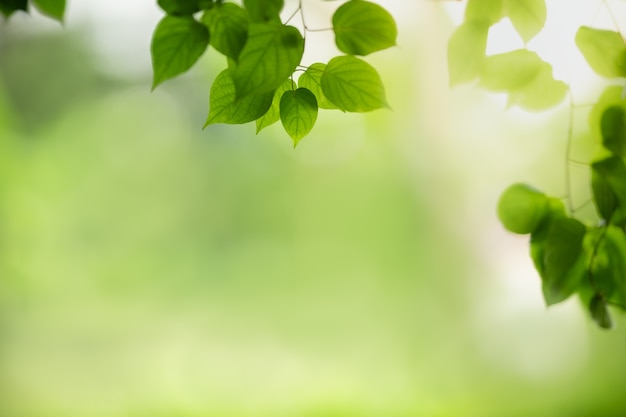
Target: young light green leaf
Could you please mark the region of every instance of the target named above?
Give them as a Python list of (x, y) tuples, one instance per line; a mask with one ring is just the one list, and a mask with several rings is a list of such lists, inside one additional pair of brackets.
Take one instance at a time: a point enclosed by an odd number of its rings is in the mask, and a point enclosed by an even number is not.
[(248, 39), (239, 56), (239, 61), (234, 71), (233, 78), (238, 96), (244, 96), (249, 94), (275, 90), (292, 74), (301, 60), (304, 49), (304, 41), (301, 34), (295, 27), (274, 23), (255, 23), (250, 25)]
[(326, 68), (326, 64), (320, 63), (315, 63), (310, 65), (305, 72), (301, 74), (298, 80), (298, 86), (310, 90), (316, 97), (319, 109), (338, 109), (338, 107), (333, 104), (327, 99), (322, 90), (321, 81), (322, 76)]
[(397, 32), (395, 20), (385, 9), (378, 5), (364, 0), (350, 0), (338, 8), (332, 17), (333, 29), (337, 46), (342, 52), (352, 55), (365, 55), (391, 47), (396, 44)]
[(545, 0), (504, 0), (504, 5), (505, 13), (509, 18), (515, 29), (526, 43), (538, 34), (545, 25), (547, 14)]
[(296, 86), (291, 77), (282, 84), (277, 89), (274, 94), (272, 103), (270, 108), (263, 116), (256, 120), (256, 131), (257, 135), (262, 129), (271, 125), (280, 120), (280, 104), (283, 94), (287, 91), (295, 90)]
[(159, 84), (166, 80), (174, 77), (190, 69), (205, 51), (209, 43), (209, 32), (206, 26), (189, 17), (165, 16), (159, 23), (156, 28), (152, 39), (151, 50), (154, 76), (152, 89), (156, 88)]
[(622, 37), (618, 32), (598, 29), (583, 26), (578, 29), (575, 39), (577, 46), (592, 69), (599, 75), (610, 78), (626, 76), (626, 46)]
[(564, 82), (554, 79), (552, 68), (549, 64), (544, 62), (542, 67), (534, 78), (522, 87), (515, 90), (509, 91), (508, 106), (516, 105), (530, 111), (542, 111), (548, 109), (557, 105), (563, 101), (567, 95), (568, 87)]
[(480, 84), (483, 88), (494, 91), (511, 91), (519, 89), (531, 82), (539, 73), (542, 70), (544, 62), (536, 53), (525, 49), (519, 49), (510, 52), (488, 56), (483, 63), (480, 76)]
[(600, 327), (604, 329), (609, 329), (613, 328), (613, 323), (605, 301), (601, 295), (597, 294), (591, 298), (589, 306), (589, 310), (592, 318), (596, 324)]
[(200, 10), (199, 0), (158, 0), (157, 3), (161, 9), (169, 15), (180, 16), (185, 16), (192, 15)]
[(211, 37), (211, 45), (218, 51), (228, 57), (236, 61), (246, 41), (248, 33), (249, 20), (248, 13), (241, 7), (233, 3), (223, 3), (215, 6), (205, 12), (202, 18), (202, 22), (208, 27)]
[(575, 292), (586, 274), (586, 262), (582, 245), (586, 230), (585, 226), (577, 220), (570, 218), (558, 218), (551, 221), (545, 242), (544, 263), (544, 272), (542, 276), (542, 288), (546, 304), (551, 305), (563, 301)]
[(322, 75), (321, 84), (324, 95), (341, 110), (351, 112), (365, 112), (381, 108), (388, 107), (385, 91), (381, 78), (375, 69), (364, 61), (353, 56), (341, 56), (331, 59)]
[(499, 219), (507, 230), (514, 233), (523, 234), (533, 233), (540, 225), (549, 213), (549, 203), (546, 195), (526, 184), (518, 183), (510, 186), (504, 191), (499, 200), (497, 209)]
[(485, 58), (485, 54), (489, 27), (489, 22), (480, 20), (470, 20), (465, 22), (455, 30), (448, 43), (448, 57), (449, 79), (451, 85), (472, 81), (479, 75), (482, 64)]
[(33, 0), (33, 2), (36, 7), (40, 12), (57, 20), (63, 23), (63, 19), (66, 5), (66, 0)]
[(468, 0), (468, 2), (465, 11), (465, 21), (481, 21), (490, 26), (501, 20), (503, 16), (503, 0)]
[(248, 10), (250, 17), (253, 22), (270, 22), (268, 21), (280, 22), (280, 17), (279, 15), (284, 5), (284, 0), (243, 0), (244, 7)]
[(626, 156), (626, 112), (623, 107), (614, 105), (607, 108), (602, 114), (600, 122), (603, 146), (617, 156)]
[(0, 12), (8, 19), (14, 12), (19, 11), (28, 11), (28, 0), (7, 0), (5, 1), (0, 1)]
[(613, 192), (619, 204), (618, 205), (621, 212), (626, 216), (626, 165), (622, 158), (614, 156), (594, 163), (592, 165), (592, 170), (601, 175)]
[(283, 93), (280, 103), (280, 117), (283, 127), (292, 139), (295, 148), (300, 140), (310, 132), (316, 122), (318, 111), (317, 101), (314, 94), (306, 88), (299, 88), (295, 90), (289, 90)]
[(214, 81), (210, 93), (210, 103), (209, 114), (204, 127), (214, 123), (241, 124), (250, 122), (259, 118), (265, 114), (271, 106), (274, 93), (273, 91), (256, 94), (251, 94), (244, 97), (237, 98), (233, 81), (229, 69), (226, 69), (219, 74)]

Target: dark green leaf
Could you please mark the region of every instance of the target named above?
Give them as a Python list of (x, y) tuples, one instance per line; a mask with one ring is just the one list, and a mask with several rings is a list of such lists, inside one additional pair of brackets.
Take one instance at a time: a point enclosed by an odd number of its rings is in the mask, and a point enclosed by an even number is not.
[(591, 300), (589, 306), (589, 310), (594, 321), (599, 327), (606, 329), (611, 329), (613, 326), (612, 320), (605, 301), (600, 295), (596, 294)]
[(241, 124), (253, 121), (259, 118), (265, 114), (271, 106), (274, 93), (273, 91), (256, 94), (251, 94), (244, 97), (237, 98), (234, 83), (230, 74), (230, 70), (226, 69), (217, 76), (211, 88), (210, 95), (210, 103), (209, 114), (205, 126), (216, 123), (237, 124)]
[(279, 120), (280, 120), (280, 104), (282, 96), (286, 91), (293, 90), (296, 88), (295, 84), (292, 79), (288, 79), (275, 91), (271, 107), (269, 109), (263, 116), (256, 120), (256, 132), (257, 134), (266, 127), (271, 125)]
[(547, 14), (545, 0), (504, 0), (505, 13), (508, 17), (516, 30), (525, 42), (528, 42), (539, 33), (545, 24)]
[(160, 8), (170, 15), (182, 16), (187, 15), (192, 15), (200, 10), (199, 0), (158, 0), (157, 2)]
[(603, 30), (582, 26), (578, 31), (575, 38), (577, 46), (582, 53), (590, 67), (599, 75), (610, 78), (626, 76), (626, 46), (622, 37), (618, 32)]
[(300, 140), (310, 132), (316, 122), (318, 111), (317, 101), (314, 94), (306, 88), (299, 88), (296, 90), (288, 90), (282, 96), (280, 103), (280, 117), (282, 124), (286, 131), (292, 139), (295, 148)]
[(332, 19), (334, 35), (337, 46), (343, 53), (354, 55), (366, 55), (396, 45), (397, 29), (394, 18), (383, 8), (377, 4), (362, 0), (350, 0), (338, 8), (335, 12)]
[(324, 94), (328, 99), (341, 110), (351, 112), (365, 112), (381, 108), (388, 107), (385, 91), (381, 78), (373, 67), (361, 59), (351, 56), (340, 56), (331, 59), (322, 75), (321, 83)]
[(617, 199), (612, 189), (603, 175), (601, 174), (592, 166), (591, 175), (591, 182), (593, 195), (593, 199), (598, 215), (606, 221), (610, 220), (618, 205)]
[(66, 4), (66, 0), (32, 0), (37, 9), (44, 14), (53, 18), (61, 22), (63, 21)]
[(338, 107), (333, 104), (327, 99), (322, 90), (321, 81), (322, 76), (326, 68), (326, 64), (320, 63), (314, 63), (308, 67), (308, 69), (302, 74), (300, 76), (298, 80), (298, 86), (310, 90), (316, 97), (319, 108), (326, 109), (338, 109)]
[(499, 200), (498, 205), (498, 217), (506, 229), (514, 233), (523, 234), (533, 233), (541, 224), (549, 213), (549, 204), (548, 199), (544, 194), (525, 184), (518, 183), (510, 186), (504, 191)]
[(304, 41), (300, 33), (295, 27), (274, 23), (256, 23), (250, 25), (248, 39), (239, 57), (239, 62), (235, 69), (233, 76), (238, 96), (244, 96), (250, 94), (276, 90), (294, 71), (302, 58), (304, 47)]
[(626, 236), (624, 230), (614, 225), (608, 225), (605, 236), (604, 244), (602, 248), (606, 253), (609, 269), (611, 272), (617, 300), (621, 305), (626, 305)]
[(600, 144), (603, 140), (601, 128), (601, 120), (604, 113), (610, 106), (619, 106), (626, 110), (626, 101), (622, 96), (624, 90), (623, 87), (614, 85), (606, 88), (593, 106), (589, 115), (589, 128), (593, 141)]
[(205, 12), (202, 18), (202, 22), (208, 27), (211, 37), (211, 45), (218, 51), (228, 57), (236, 61), (246, 41), (248, 33), (249, 20), (247, 12), (239, 6), (233, 3), (224, 3), (213, 7)]
[(503, 0), (468, 0), (468, 2), (465, 11), (465, 21), (482, 21), (490, 26), (502, 19), (503, 15)]
[(615, 195), (615, 197), (619, 203), (619, 210), (626, 216), (626, 165), (621, 157), (611, 157), (592, 164), (592, 170), (597, 172), (606, 182)]
[(7, 18), (11, 16), (15, 11), (28, 11), (28, 4), (27, 0), (0, 0), (0, 12)]
[(490, 22), (479, 20), (468, 20), (458, 27), (451, 37), (448, 44), (448, 57), (449, 79), (451, 85), (472, 81), (479, 75), (482, 64), (485, 58), (485, 53)]
[(530, 254), (536, 269), (543, 278), (545, 271), (545, 256), (544, 256), (546, 247), (545, 242), (546, 242), (550, 225), (555, 219), (562, 219), (567, 217), (565, 206), (561, 200), (548, 197), (548, 213), (538, 227), (531, 233), (530, 246)]
[(583, 251), (583, 241), (586, 231), (584, 225), (577, 220), (570, 218), (558, 218), (551, 221), (545, 241), (543, 282), (542, 288), (546, 304), (551, 305), (563, 301), (575, 292), (586, 275), (586, 260)]
[(280, 22), (280, 17), (279, 15), (284, 5), (284, 0), (243, 0), (244, 7), (248, 10), (251, 20), (254, 22), (267, 22), (269, 21)]
[(601, 130), (603, 146), (617, 156), (626, 156), (626, 112), (622, 106), (611, 106), (604, 111), (601, 118)]
[(209, 32), (206, 26), (189, 17), (166, 16), (158, 24), (153, 35), (151, 48), (154, 77), (152, 89), (156, 88), (159, 84), (166, 80), (174, 77), (190, 69), (204, 52), (209, 44)]

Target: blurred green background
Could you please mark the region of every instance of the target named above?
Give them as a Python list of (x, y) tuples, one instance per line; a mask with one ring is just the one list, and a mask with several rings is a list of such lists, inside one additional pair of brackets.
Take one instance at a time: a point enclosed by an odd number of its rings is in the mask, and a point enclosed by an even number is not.
[[(539, 116), (502, 108), (502, 101), (471, 86), (448, 90), (445, 45), (453, 27), (447, 12), (438, 2), (387, 2), (400, 25), (399, 47), (370, 58), (383, 77), (393, 109), (360, 116), (322, 112), (315, 130), (294, 149), (278, 124), (255, 136), (253, 126), (215, 126), (200, 130), (207, 113), (209, 82), (224, 64), (209, 52), (190, 73), (150, 93), (149, 35), (160, 16), (155, 4), (147, 2), (72, 2), (65, 29), (39, 16), (20, 16), (0, 24), (0, 417), (497, 417), (605, 417), (626, 415), (626, 348), (623, 325), (611, 333), (595, 329), (576, 299), (546, 310), (527, 250), (526, 238), (505, 233), (496, 220), (495, 207), (500, 191), (514, 181), (528, 181), (553, 194), (564, 195), (563, 156), (568, 114), (566, 107)], [(582, 173), (575, 190), (584, 201), (587, 186)]]

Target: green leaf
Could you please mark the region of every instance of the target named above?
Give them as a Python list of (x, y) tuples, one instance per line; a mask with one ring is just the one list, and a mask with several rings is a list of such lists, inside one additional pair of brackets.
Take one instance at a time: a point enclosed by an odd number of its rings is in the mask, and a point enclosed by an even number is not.
[(537, 271), (543, 277), (545, 273), (545, 260), (546, 240), (548, 236), (548, 231), (552, 222), (557, 219), (563, 219), (567, 217), (565, 210), (565, 206), (561, 200), (552, 197), (548, 197), (548, 213), (540, 224), (530, 235), (530, 255)]
[(293, 73), (302, 58), (304, 47), (304, 41), (299, 31), (295, 27), (274, 23), (255, 23), (250, 25), (248, 39), (239, 56), (239, 62), (235, 69), (233, 76), (238, 96), (244, 96), (249, 94), (275, 90)]
[(613, 328), (613, 323), (605, 301), (601, 295), (597, 294), (591, 299), (589, 306), (589, 310), (594, 321), (598, 326), (604, 329), (609, 329)]
[(563, 101), (567, 95), (568, 87), (564, 82), (554, 79), (551, 65), (544, 62), (542, 67), (534, 78), (522, 87), (509, 92), (508, 106), (516, 105), (530, 111), (542, 111), (548, 109), (557, 105)]
[(284, 0), (243, 0), (244, 7), (248, 10), (250, 17), (253, 22), (270, 22), (268, 21), (280, 22), (280, 17), (279, 15), (284, 5)]
[(565, 206), (561, 200), (554, 198), (548, 197), (548, 213), (538, 227), (531, 233), (530, 246), (530, 254), (536, 269), (543, 278), (545, 271), (545, 256), (546, 242), (550, 225), (555, 219), (567, 218)]
[(549, 213), (549, 202), (547, 197), (542, 193), (526, 184), (517, 183), (510, 186), (504, 191), (499, 200), (497, 209), (499, 219), (507, 230), (519, 234), (526, 234), (534, 232), (541, 224)]
[(592, 170), (596, 171), (604, 179), (611, 189), (619, 203), (619, 208), (626, 217), (626, 165), (621, 157), (611, 157), (592, 164)]
[(199, 1), (197, 0), (158, 0), (157, 3), (161, 9), (170, 15), (180, 16), (191, 15), (199, 11), (200, 10)]
[(311, 64), (304, 73), (300, 75), (298, 82), (298, 86), (310, 90), (316, 97), (319, 108), (326, 109), (337, 109), (339, 108), (329, 101), (324, 94), (321, 84), (321, 78), (326, 69), (326, 64), (320, 63)]
[(501, 20), (503, 16), (503, 0), (468, 0), (468, 2), (465, 11), (465, 21), (482, 21), (490, 26)]
[(15, 11), (28, 11), (28, 4), (27, 0), (2, 0), (0, 3), (0, 12), (7, 18), (11, 16)]
[(597, 143), (602, 143), (603, 140), (601, 128), (601, 121), (604, 113), (610, 106), (618, 106), (622, 108), (626, 111), (626, 101), (622, 96), (624, 90), (623, 87), (614, 85), (606, 88), (593, 106), (589, 115), (589, 129), (593, 140)]
[(608, 225), (605, 236), (604, 244), (602, 248), (605, 252), (608, 260), (608, 270), (611, 272), (613, 284), (615, 289), (618, 302), (622, 304), (626, 304), (626, 236), (624, 230), (614, 225)]
[(63, 22), (64, 15), (66, 4), (66, 0), (33, 0), (33, 2), (36, 7), (40, 12), (57, 20), (60, 22)]
[(600, 122), (603, 146), (617, 156), (626, 156), (626, 112), (622, 106), (610, 106), (602, 114)]
[(617, 198), (614, 192), (603, 175), (598, 172), (596, 168), (592, 165), (591, 174), (591, 183), (593, 195), (593, 201), (599, 216), (606, 221), (610, 220), (618, 205)]
[(581, 26), (578, 31), (575, 39), (577, 46), (592, 69), (599, 75), (610, 78), (626, 76), (626, 48), (622, 36), (618, 33), (613, 31), (596, 29), (584, 26)]
[(361, 59), (351, 56), (340, 56), (331, 59), (322, 75), (321, 82), (322, 89), (326, 97), (341, 110), (351, 112), (365, 112), (381, 108), (388, 107), (385, 91), (381, 78), (373, 67)]
[(541, 31), (545, 24), (547, 13), (545, 0), (504, 0), (504, 5), (505, 13), (509, 18), (514, 27), (526, 44)]
[(273, 91), (256, 94), (251, 94), (244, 97), (237, 98), (235, 90), (235, 85), (228, 68), (219, 74), (214, 81), (210, 93), (210, 103), (209, 114), (204, 127), (214, 123), (241, 124), (253, 121), (259, 118), (265, 114), (271, 106), (274, 93)]
[(257, 135), (262, 129), (271, 125), (280, 120), (280, 103), (282, 96), (286, 91), (295, 89), (295, 84), (292, 79), (288, 79), (275, 91), (272, 102), (271, 106), (267, 112), (263, 116), (256, 120), (256, 131)]
[(480, 20), (470, 20), (465, 22), (457, 28), (451, 37), (448, 44), (448, 57), (449, 79), (451, 85), (472, 81), (479, 75), (485, 56), (489, 26), (489, 22)]
[(156, 88), (162, 82), (189, 70), (205, 51), (209, 43), (209, 32), (206, 26), (189, 17), (165, 16), (158, 24), (153, 35), (151, 47), (152, 61), (154, 76), (152, 89)]
[(337, 46), (343, 53), (354, 55), (367, 55), (396, 45), (397, 27), (394, 19), (385, 9), (378, 5), (364, 0), (350, 0), (338, 8), (332, 17), (333, 29)]
[(483, 62), (480, 77), (480, 84), (483, 88), (494, 91), (504, 91), (509, 93), (509, 105), (517, 105), (528, 110), (544, 110), (559, 104), (567, 95), (567, 85), (553, 78), (551, 65), (544, 61), (534, 52), (524, 49), (520, 49), (505, 53), (489, 56)]
[(586, 231), (585, 226), (577, 220), (570, 218), (558, 218), (551, 221), (545, 242), (543, 282), (542, 286), (545, 302), (550, 305), (563, 301), (575, 292), (586, 274), (586, 260), (583, 254), (583, 241)]
[(483, 63), (480, 77), (480, 86), (486, 89), (494, 91), (512, 91), (521, 89), (530, 83), (539, 73), (542, 70), (544, 62), (536, 53), (525, 49), (519, 49), (510, 52), (488, 56)]
[(249, 18), (246, 10), (233, 3), (223, 3), (213, 7), (205, 12), (202, 18), (202, 22), (208, 27), (211, 37), (211, 45), (218, 51), (228, 57), (236, 61), (246, 41), (248, 34)]
[(317, 101), (314, 94), (306, 88), (299, 88), (296, 90), (288, 90), (282, 96), (280, 103), (280, 118), (283, 126), (293, 141), (295, 148), (300, 140), (310, 132), (316, 122), (318, 111)]

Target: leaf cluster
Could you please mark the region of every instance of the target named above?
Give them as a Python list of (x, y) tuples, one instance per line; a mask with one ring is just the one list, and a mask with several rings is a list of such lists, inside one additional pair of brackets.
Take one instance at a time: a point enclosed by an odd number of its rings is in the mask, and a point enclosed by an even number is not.
[(454, 85), (478, 80), (479, 85), (486, 90), (508, 94), (508, 106), (516, 105), (529, 111), (541, 111), (557, 105), (565, 98), (568, 89), (565, 83), (554, 78), (551, 65), (539, 57), (536, 53), (525, 48), (488, 56), (486, 52), (489, 28), (503, 19), (509, 19), (523, 41), (527, 43), (541, 31), (545, 23), (547, 14), (545, 0), (468, 0), (464, 21), (455, 31), (449, 40), (448, 49), (449, 84)]
[[(284, 0), (244, 0), (242, 4), (212, 0), (159, 0), (158, 4), (166, 14), (158, 24), (152, 38), (153, 89), (163, 82), (189, 70), (210, 46), (226, 58), (226, 68), (215, 77), (210, 90), (209, 111), (205, 126), (217, 123), (240, 124), (256, 121), (256, 133), (280, 120), (285, 130), (292, 139), (294, 146), (311, 131), (317, 119), (319, 109), (334, 109), (346, 112), (365, 112), (388, 107), (384, 85), (377, 71), (361, 57), (396, 45), (397, 29), (393, 17), (379, 5), (363, 0), (349, 0), (337, 8), (332, 17), (332, 29), (338, 50), (344, 53), (326, 62), (302, 66), (307, 28), (305, 24), (303, 31), (280, 20), (284, 5)], [(296, 13), (304, 14), (301, 2)]]
[[(530, 255), (541, 278), (543, 295), (547, 306), (564, 301), (574, 294), (578, 294), (587, 306), (593, 320), (602, 328), (612, 328), (612, 321), (607, 306), (612, 305), (626, 311), (626, 103), (622, 88), (613, 86), (606, 89), (590, 112), (589, 129), (601, 149), (601, 157), (590, 165), (592, 198), (598, 217), (596, 225), (585, 224), (568, 212), (560, 199), (550, 197), (526, 184), (513, 184), (504, 191), (498, 203), (498, 215), (505, 228), (514, 233), (530, 235)], [(547, 17), (545, 0), (468, 0), (464, 21), (453, 34), (448, 45), (448, 58), (450, 81), (452, 85), (475, 81), (484, 89), (508, 94), (508, 104), (534, 111), (546, 110), (559, 104), (566, 96), (569, 88), (564, 82), (554, 79), (551, 66), (532, 51), (526, 48), (495, 55), (486, 56), (486, 47), (491, 26), (503, 19), (508, 18), (526, 45), (542, 30)], [(602, 77), (625, 79), (626, 75), (626, 43), (619, 32), (583, 26), (579, 28), (574, 41), (591, 68)]]
[(66, 1), (64, 0), (0, 0), (0, 11), (4, 16), (7, 19), (16, 12), (20, 11), (25, 12), (29, 12), (30, 8), (34, 6), (38, 10), (42, 13), (60, 22), (63, 22), (66, 5)]
[[(530, 254), (542, 280), (543, 295), (547, 305), (559, 303), (577, 292), (587, 306), (593, 320), (602, 328), (612, 328), (612, 320), (607, 307), (611, 305), (626, 311), (626, 103), (621, 86), (611, 86), (606, 88), (591, 110), (589, 118), (589, 129), (599, 148), (601, 157), (590, 165), (592, 198), (598, 217), (597, 225), (587, 225), (567, 213), (563, 204), (559, 199), (549, 197), (525, 184), (514, 184), (504, 191), (498, 203), (498, 215), (504, 226), (511, 232), (530, 235)], [(622, 36), (617, 32), (584, 27), (578, 29), (575, 42), (589, 65), (599, 76), (620, 79), (626, 78), (626, 47)]]

